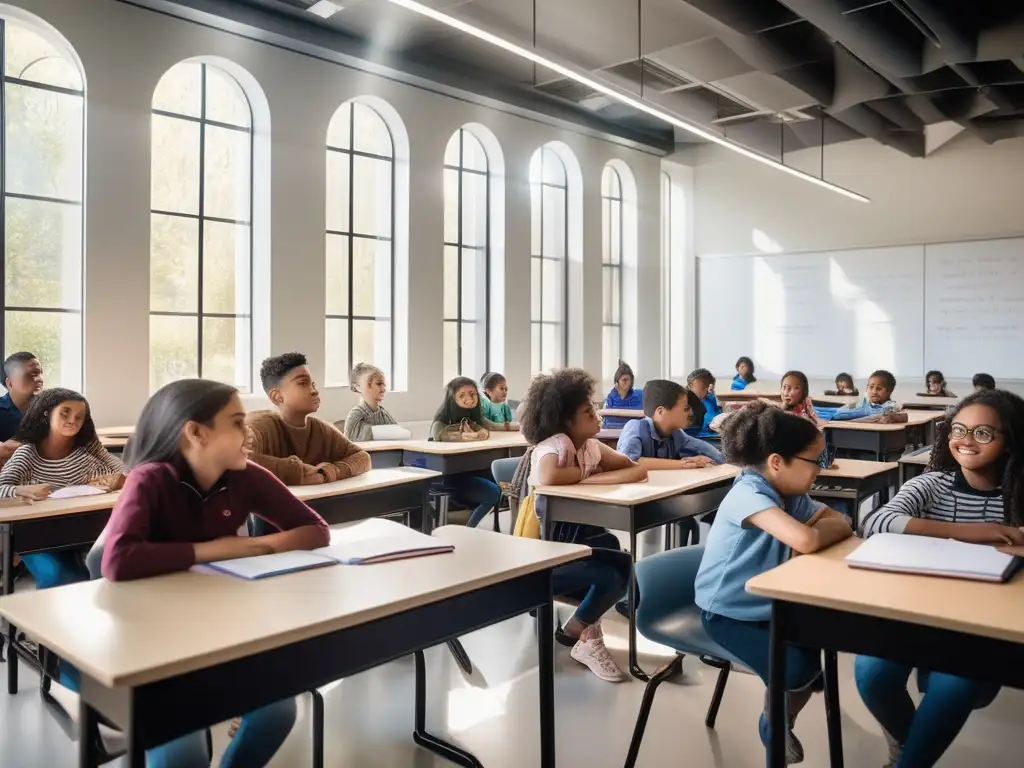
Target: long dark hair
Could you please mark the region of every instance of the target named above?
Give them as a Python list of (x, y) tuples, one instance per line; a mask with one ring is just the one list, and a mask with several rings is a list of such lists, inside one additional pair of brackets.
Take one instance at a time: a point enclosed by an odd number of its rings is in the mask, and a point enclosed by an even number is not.
[(623, 376), (628, 376), (630, 379), (630, 391), (635, 387), (635, 375), (630, 365), (620, 359), (618, 366), (614, 374), (613, 386), (618, 389), (619, 381)]
[(87, 445), (97, 439), (95, 428), (88, 402), (83, 395), (73, 390), (62, 388), (51, 388), (43, 391), (31, 400), (15, 437), (18, 442), (31, 444), (38, 447), (49, 435), (52, 411), (57, 408), (64, 402), (82, 402), (85, 406), (85, 414), (82, 426), (74, 438), (72, 445), (76, 448)]
[(181, 459), (180, 444), (182, 430), (189, 421), (210, 425), (218, 412), (222, 410), (238, 391), (232, 386), (204, 379), (182, 379), (165, 385), (151, 396), (140, 414), (134, 435), (126, 452), (125, 463), (129, 468), (152, 462), (173, 462)]
[[(467, 377), (461, 376), (453, 379), (447, 384), (444, 399), (434, 417), (434, 421), (447, 425), (458, 424), (464, 419), (470, 419), (480, 426), (484, 422), (480, 400), (479, 390), (475, 381)], [(456, 392), (466, 386), (473, 387), (477, 392), (477, 405), (471, 409), (464, 408), (458, 404), (455, 398)]]
[(780, 385), (788, 377), (793, 377), (797, 379), (803, 391), (803, 399), (805, 400), (810, 396), (809, 387), (809, 382), (807, 377), (802, 371), (792, 370), (784, 373), (780, 380)]
[(1008, 525), (1018, 527), (1024, 524), (1024, 399), (1013, 393), (1003, 390), (981, 390), (966, 397), (942, 420), (936, 425), (936, 439), (926, 471), (953, 471), (959, 466), (949, 447), (950, 429), (962, 409), (972, 405), (983, 405), (992, 408), (998, 416), (1005, 441), (1005, 450), (1001, 461), (1001, 486), (1003, 498), (1004, 518)]
[(738, 375), (738, 369), (740, 365), (746, 363), (750, 368), (749, 378), (744, 379), (747, 384), (756, 382), (757, 380), (755, 376), (755, 367), (752, 359), (746, 356), (742, 356), (737, 359), (735, 366)]

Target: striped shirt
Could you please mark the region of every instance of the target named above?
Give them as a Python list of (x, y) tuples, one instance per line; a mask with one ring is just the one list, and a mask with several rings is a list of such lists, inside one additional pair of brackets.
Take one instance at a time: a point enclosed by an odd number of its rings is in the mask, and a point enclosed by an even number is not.
[(865, 538), (883, 532), (904, 533), (910, 520), (916, 518), (952, 523), (1005, 523), (1002, 490), (980, 491), (969, 486), (961, 471), (929, 471), (906, 482), (891, 501), (869, 515), (863, 522), (862, 530)]
[(397, 423), (393, 416), (382, 406), (372, 410), (362, 399), (357, 405), (352, 408), (345, 420), (344, 429), (345, 437), (354, 442), (367, 441), (373, 440), (372, 427), (376, 426), (393, 425)]
[(39, 454), (35, 445), (28, 443), (20, 445), (0, 471), (0, 498), (12, 498), (16, 496), (17, 487), (25, 485), (48, 484), (56, 488), (88, 484), (97, 478), (110, 474), (125, 473), (125, 468), (120, 459), (110, 454), (97, 439), (85, 446), (77, 447), (65, 458), (56, 460), (45, 459)]

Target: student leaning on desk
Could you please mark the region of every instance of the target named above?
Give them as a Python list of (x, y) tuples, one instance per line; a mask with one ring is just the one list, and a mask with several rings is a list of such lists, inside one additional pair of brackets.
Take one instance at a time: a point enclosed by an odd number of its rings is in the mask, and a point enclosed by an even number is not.
[(683, 431), (692, 423), (703, 423), (704, 406), (696, 395), (676, 382), (656, 379), (648, 381), (643, 390), (643, 407), (646, 418), (630, 420), (622, 430), (617, 446), (618, 451), (648, 470), (694, 469), (723, 463), (724, 459), (718, 449), (706, 442), (690, 435)]
[[(330, 532), (324, 520), (292, 494), (272, 473), (247, 460), (245, 410), (234, 387), (207, 380), (185, 379), (168, 384), (152, 396), (141, 413), (128, 460), (132, 468), (104, 532), (103, 575), (113, 581), (136, 579), (187, 570), (194, 564), (283, 551), (315, 549), (329, 544)], [(286, 699), (246, 714), (219, 765), (226, 768), (266, 766), (294, 725), (296, 714), (294, 699)], [(211, 757), (207, 754), (205, 732), (195, 732), (147, 751), (147, 763), (185, 768), (208, 768)], [(260, 516), (277, 529), (275, 533), (253, 538), (236, 535), (250, 513)]]
[[(929, 468), (903, 485), (892, 501), (875, 511), (863, 523), (865, 537), (884, 532), (949, 538), (972, 543), (996, 545), (1017, 555), (1024, 553), (1024, 451), (1024, 400), (1010, 392), (985, 389), (967, 397), (936, 427), (936, 439)], [(972, 710), (989, 705), (997, 694), (1000, 686), (918, 668), (918, 688), (924, 695), (916, 708), (906, 688), (915, 665), (885, 659), (860, 656), (854, 662), (857, 687), (865, 703), (884, 729), (892, 767), (928, 768), (938, 761), (967, 721)]]

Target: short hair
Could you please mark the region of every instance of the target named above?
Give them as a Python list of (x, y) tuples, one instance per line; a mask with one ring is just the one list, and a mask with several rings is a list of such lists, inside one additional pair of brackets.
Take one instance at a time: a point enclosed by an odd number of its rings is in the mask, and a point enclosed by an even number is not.
[(506, 380), (506, 377), (500, 373), (494, 372), (487, 372), (480, 379), (481, 387), (484, 391), (490, 391)]
[(263, 388), (266, 393), (279, 386), (281, 382), (289, 372), (298, 367), (307, 365), (307, 358), (303, 354), (296, 352), (289, 352), (281, 355), (267, 358), (263, 361), (260, 370), (260, 377)]
[(635, 375), (632, 369), (628, 364), (619, 359), (619, 363), (614, 375), (614, 382), (616, 386), (621, 378), (628, 375), (633, 383), (635, 384)]
[(547, 374), (538, 375), (533, 380), (524, 399), (521, 431), (528, 441), (534, 445), (565, 430), (579, 408), (592, 400), (596, 384), (592, 376), (580, 368), (566, 368)]
[(698, 368), (691, 372), (687, 378), (687, 386), (691, 386), (694, 381), (700, 381), (710, 387), (716, 383), (716, 378), (711, 372), (711, 371), (705, 368)]
[(842, 381), (848, 384), (852, 389), (854, 386), (854, 382), (852, 376), (848, 373), (842, 372), (837, 374), (835, 378), (835, 383)]
[(13, 376), (30, 361), (37, 359), (36, 355), (30, 352), (24, 351), (19, 351), (8, 356), (3, 363), (3, 370), (5, 380)]
[(795, 370), (790, 370), (783, 374), (783, 375), (780, 379), (780, 385), (788, 377), (792, 377), (797, 378), (803, 390), (804, 396), (807, 397), (810, 395), (808, 378), (803, 372)]
[(646, 416), (653, 417), (658, 407), (672, 409), (687, 392), (686, 388), (674, 381), (662, 379), (654, 379), (648, 381), (644, 387), (642, 395), (643, 410)]
[(897, 381), (894, 375), (890, 372), (883, 369), (879, 369), (870, 374), (869, 379), (877, 377), (882, 379), (891, 393), (896, 388)]
[(980, 387), (984, 389), (996, 389), (996, 383), (994, 377), (986, 373), (977, 373), (972, 379), (972, 386), (976, 387)]
[(931, 370), (926, 373), (925, 378), (926, 383), (932, 380), (935, 380), (943, 384), (945, 383), (945, 379), (943, 373), (938, 370)]
[(379, 374), (383, 377), (383, 371), (379, 368), (369, 363), (360, 362), (353, 367), (350, 374), (350, 387), (352, 391), (359, 392), (359, 384), (362, 378), (367, 375)]
[(788, 460), (809, 447), (818, 439), (820, 432), (814, 423), (802, 417), (787, 413), (779, 408), (760, 401), (755, 401), (738, 410), (725, 421), (722, 434), (722, 443), (726, 461), (741, 466), (761, 466), (773, 452)]

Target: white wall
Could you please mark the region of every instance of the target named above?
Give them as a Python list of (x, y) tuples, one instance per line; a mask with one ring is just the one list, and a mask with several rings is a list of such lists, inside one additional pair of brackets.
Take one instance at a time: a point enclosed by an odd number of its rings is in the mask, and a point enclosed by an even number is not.
[[(640, 380), (660, 373), (660, 324), (656, 303), (642, 300), (659, 292), (659, 158), (621, 145), (438, 94), (112, 0), (17, 0), (11, 3), (36, 14), (64, 35), (79, 55), (86, 74), (87, 144), (85, 311), (85, 389), (99, 424), (133, 423), (148, 396), (150, 112), (153, 89), (163, 73), (178, 61), (195, 56), (222, 56), (247, 69), (263, 89), (270, 107), (271, 252), (270, 352), (305, 351), (318, 378), (324, 371), (324, 319), (325, 137), (330, 116), (343, 101), (360, 94), (386, 99), (400, 114), (410, 136), (409, 286), (409, 392), (389, 394), (388, 406), (400, 420), (430, 417), (441, 397), (443, 233), (442, 159), (450, 134), (467, 122), (486, 125), (501, 142), (506, 167), (505, 256), (505, 370), (513, 395), (520, 395), (530, 380), (529, 274), (530, 222), (528, 167), (532, 151), (549, 140), (561, 140), (576, 153), (584, 179), (583, 305), (570, 308), (570, 322), (584, 329), (582, 349), (569, 356), (596, 375), (601, 374), (600, 176), (605, 163), (616, 157), (627, 163), (637, 180), (638, 204), (640, 327), (638, 356), (633, 362)], [(337, 388), (323, 393), (322, 417), (341, 419), (354, 402), (355, 394)], [(251, 399), (253, 405), (267, 402), (260, 396)]]

